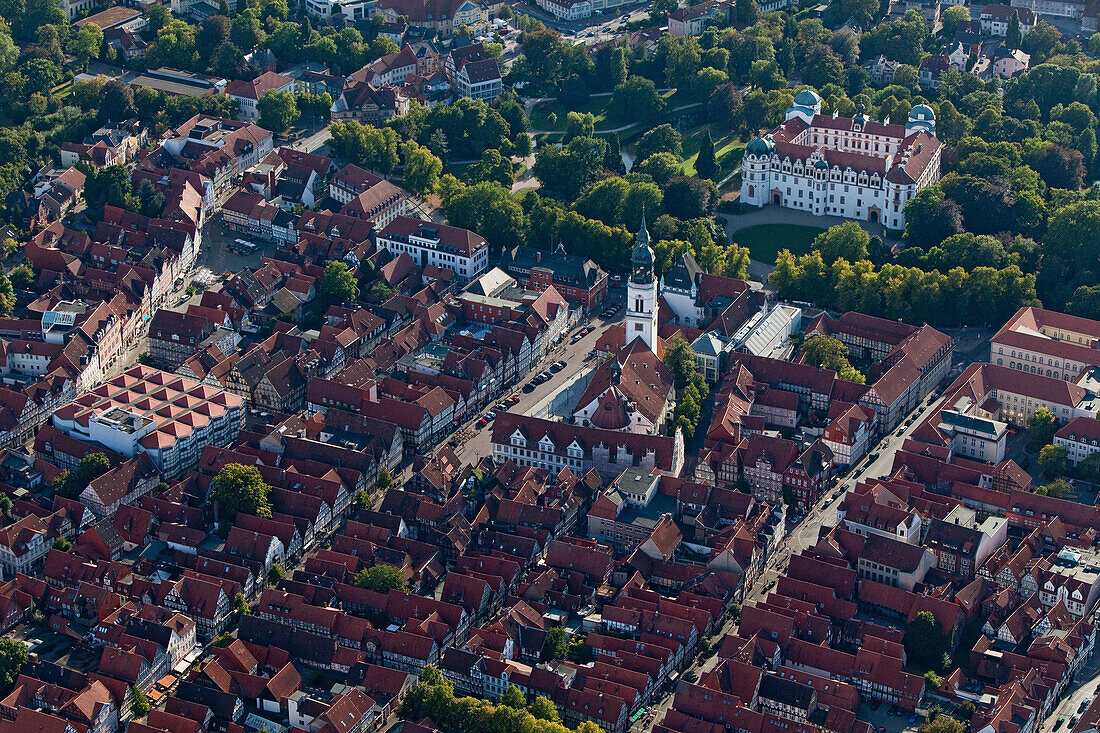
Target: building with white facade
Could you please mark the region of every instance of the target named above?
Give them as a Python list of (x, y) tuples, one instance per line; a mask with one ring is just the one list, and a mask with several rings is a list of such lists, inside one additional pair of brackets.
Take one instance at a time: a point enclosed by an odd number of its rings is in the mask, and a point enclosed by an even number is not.
[(625, 323), (625, 340), (624, 345), (628, 346), (636, 339), (641, 339), (649, 350), (656, 353), (658, 333), (658, 289), (657, 280), (654, 274), (654, 253), (650, 245), (650, 237), (643, 212), (641, 225), (631, 257), (631, 271), (627, 289)]
[(923, 103), (912, 108), (905, 124), (871, 120), (860, 109), (854, 118), (821, 115), (821, 98), (808, 88), (798, 93), (793, 106), (787, 110), (785, 122), (768, 134), (754, 138), (745, 149), (741, 201), (761, 207), (770, 203), (813, 213), (881, 223), (891, 229), (905, 229), (904, 205), (920, 190), (939, 181), (942, 143), (936, 138), (934, 112)]
[(1094, 453), (1100, 452), (1100, 421), (1092, 417), (1081, 416), (1071, 420), (1056, 432), (1054, 438), (1054, 444), (1067, 449), (1067, 462), (1074, 467)]
[(1033, 307), (1023, 307), (992, 337), (990, 345), (990, 363), (1033, 374), (1057, 379), (1074, 380), (1082, 370), (1092, 366), (1100, 366), (1100, 322), (1080, 317)]
[(990, 4), (983, 7), (980, 14), (979, 21), (982, 33), (992, 36), (1002, 38), (1006, 36), (1014, 15), (1017, 19), (1021, 36), (1025, 35), (1037, 24), (1037, 19), (1034, 13), (1026, 7), (1015, 7), (1011, 5), (999, 4)]
[(57, 410), (52, 417), (54, 427), (73, 437), (103, 446), (119, 454), (132, 457), (139, 452), (146, 452), (166, 480), (175, 478), (196, 465), (202, 450), (209, 445), (226, 446), (236, 439), (244, 420), (245, 399), (230, 392), (142, 365), (137, 365), (118, 377), (97, 387)]
[(485, 51), (482, 44), (478, 43), (462, 47), (453, 48), (445, 60), (444, 73), (456, 97), (469, 97), (490, 103), (503, 92), (503, 82), (497, 61)]
[(570, 21), (591, 17), (593, 9), (591, 0), (537, 0), (537, 5), (561, 20)]
[(247, 122), (256, 122), (260, 116), (258, 105), (260, 99), (270, 91), (286, 91), (293, 94), (295, 90), (295, 82), (293, 78), (272, 72), (266, 72), (251, 81), (238, 80), (231, 83), (226, 87), (225, 95), (239, 103), (238, 119)]
[(488, 244), (480, 235), (468, 230), (398, 215), (377, 236), (377, 244), (396, 256), (403, 252), (408, 253), (419, 267), (433, 265), (450, 269), (465, 282), (472, 279), (486, 269), (488, 262)]
[(1087, 3), (1083, 0), (1012, 0), (1011, 5), (1018, 8), (1025, 8), (1037, 14), (1079, 19), (1085, 14)]

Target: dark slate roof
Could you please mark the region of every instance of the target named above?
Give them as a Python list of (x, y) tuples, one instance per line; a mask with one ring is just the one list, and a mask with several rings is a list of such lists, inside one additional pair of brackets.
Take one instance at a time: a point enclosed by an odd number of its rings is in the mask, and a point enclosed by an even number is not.
[(604, 273), (594, 262), (575, 255), (543, 251), (528, 247), (518, 247), (504, 253), (502, 263), (505, 270), (512, 274), (526, 275), (536, 268), (544, 268), (553, 271), (554, 280), (571, 286), (586, 289), (594, 287)]

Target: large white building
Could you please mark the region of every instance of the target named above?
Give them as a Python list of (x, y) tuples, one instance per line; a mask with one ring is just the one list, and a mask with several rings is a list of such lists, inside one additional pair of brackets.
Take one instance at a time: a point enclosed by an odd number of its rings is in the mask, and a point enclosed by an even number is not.
[(100, 385), (54, 412), (52, 419), (54, 427), (75, 438), (102, 446), (130, 458), (142, 451), (150, 457), (165, 479), (173, 479), (195, 466), (203, 449), (211, 445), (226, 446), (236, 439), (244, 420), (244, 400), (238, 395), (143, 365), (136, 365), (122, 375)]
[(852, 118), (821, 114), (821, 98), (809, 89), (799, 92), (792, 107), (787, 110), (785, 122), (763, 137), (755, 137), (747, 146), (744, 162), (741, 201), (761, 207), (769, 203), (819, 214), (881, 223), (890, 229), (904, 229), (904, 205), (923, 188), (939, 181), (942, 143), (935, 137), (935, 118), (932, 109), (920, 103), (911, 110), (905, 125), (869, 119), (861, 110)]
[(464, 282), (474, 278), (486, 269), (488, 262), (488, 245), (484, 238), (474, 232), (465, 229), (425, 221), (404, 216), (398, 216), (377, 235), (377, 244), (396, 256), (403, 252), (409, 254), (419, 268), (431, 265), (451, 269)]

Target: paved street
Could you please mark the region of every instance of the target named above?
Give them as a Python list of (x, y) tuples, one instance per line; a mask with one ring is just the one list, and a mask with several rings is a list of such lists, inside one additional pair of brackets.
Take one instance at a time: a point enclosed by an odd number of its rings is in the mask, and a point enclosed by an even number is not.
[[(885, 475), (892, 465), (895, 453), (919, 422), (919, 416), (910, 426), (897, 428), (870, 451), (880, 453), (875, 461), (865, 458), (842, 480), (826, 493), (799, 524), (788, 528), (788, 533), (771, 556), (753, 587), (746, 594), (743, 605), (754, 605), (763, 601), (774, 587), (777, 578), (785, 572), (791, 555), (816, 545), (822, 526), (828, 527), (836, 525), (836, 514), (845, 492), (864, 478)], [(719, 660), (715, 654), (685, 671), (684, 676), (689, 680), (715, 668)], [(674, 695), (669, 695), (653, 707), (655, 714), (640, 730), (648, 730), (655, 722), (660, 722), (671, 705)], [(859, 718), (869, 720), (879, 715), (885, 718), (886, 705), (879, 711), (873, 711), (869, 706), (860, 705)], [(731, 620), (714, 637), (715, 648), (726, 635), (736, 630), (738, 624)], [(921, 403), (924, 413), (940, 398), (930, 396)], [(891, 718), (893, 730), (907, 725), (907, 719)]]
[(1073, 725), (1082, 711), (1082, 702), (1091, 700), (1100, 688), (1100, 656), (1094, 653), (1077, 676), (1076, 680), (1063, 691), (1064, 697), (1060, 704), (1054, 706), (1047, 718), (1037, 726), (1036, 733), (1051, 733), (1055, 728), (1059, 717), (1065, 717), (1063, 725), (1058, 728), (1058, 733), (1068, 733), (1073, 729)]
[[(495, 401), (481, 413), (475, 415), (463, 426), (472, 429), (473, 436), (460, 443), (456, 451), (464, 463), (474, 463), (480, 458), (492, 455), (491, 433), (492, 423), (480, 429), (475, 426), (478, 418), (484, 413), (495, 409), (495, 405), (512, 394), (518, 394), (521, 400), (506, 411), (516, 413), (527, 414), (545, 398), (555, 393), (570, 379), (579, 373), (595, 366), (597, 361), (587, 358), (599, 338), (614, 319), (605, 321), (597, 315), (591, 320), (594, 330), (576, 343), (572, 343), (572, 333), (565, 335), (559, 345), (551, 349), (541, 364), (534, 366), (525, 379), (513, 386), (512, 390)], [(558, 360), (566, 362), (567, 366), (545, 383), (536, 387), (531, 393), (524, 393), (521, 387)]]

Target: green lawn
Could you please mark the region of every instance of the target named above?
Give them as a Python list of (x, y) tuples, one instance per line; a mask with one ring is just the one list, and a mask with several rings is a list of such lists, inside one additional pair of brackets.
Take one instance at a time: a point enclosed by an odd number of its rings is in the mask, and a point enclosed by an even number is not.
[[(718, 131), (712, 129), (711, 134), (720, 171), (720, 177), (724, 177), (735, 167), (743, 155), (744, 143), (736, 133), (731, 132), (723, 134)], [(684, 158), (683, 169), (684, 175), (692, 176), (696, 174), (695, 164), (701, 143), (703, 134), (709, 125), (705, 125), (694, 129), (683, 139), (683, 154)]]
[[(602, 127), (607, 127), (607, 109), (610, 99), (610, 95), (590, 98), (588, 102), (571, 110), (556, 102), (544, 102), (535, 106), (529, 118), (532, 129), (563, 131), (566, 129), (567, 113), (573, 111), (593, 114), (595, 118), (595, 126), (597, 130)], [(548, 116), (552, 113), (556, 114), (557, 118), (552, 125)]]
[(734, 233), (730, 238), (735, 242), (749, 248), (752, 259), (769, 265), (774, 263), (779, 252), (786, 248), (796, 255), (808, 254), (813, 239), (826, 229), (812, 226), (781, 224), (767, 224), (751, 227)]

